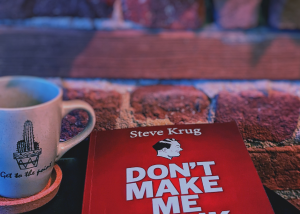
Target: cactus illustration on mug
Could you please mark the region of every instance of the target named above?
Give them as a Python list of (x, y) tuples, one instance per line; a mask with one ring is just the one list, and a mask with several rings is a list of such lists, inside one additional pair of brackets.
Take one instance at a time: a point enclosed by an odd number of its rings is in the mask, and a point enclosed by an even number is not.
[(21, 170), (37, 167), (40, 154), (41, 154), (43, 149), (39, 148), (39, 143), (35, 141), (34, 136), (33, 129), (33, 125), (31, 121), (27, 120), (24, 124), (23, 135), (23, 140), (18, 141), (17, 144), (17, 152), (13, 154), (13, 158), (16, 159), (18, 165)]

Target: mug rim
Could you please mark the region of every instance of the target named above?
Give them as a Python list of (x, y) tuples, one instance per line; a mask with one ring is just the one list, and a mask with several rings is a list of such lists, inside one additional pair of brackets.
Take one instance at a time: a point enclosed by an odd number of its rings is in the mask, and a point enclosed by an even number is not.
[(61, 98), (63, 93), (61, 88), (55, 84), (45, 79), (40, 77), (30, 76), (17, 75), (15, 76), (4, 76), (0, 77), (0, 82), (4, 81), (8, 79), (17, 79), (21, 78), (33, 80), (48, 84), (57, 89), (58, 89), (58, 94), (53, 98), (45, 102), (35, 105), (23, 107), (9, 108), (4, 108), (0, 107), (0, 110), (11, 111), (24, 110), (28, 110), (38, 108), (43, 106), (48, 105), (56, 101)]

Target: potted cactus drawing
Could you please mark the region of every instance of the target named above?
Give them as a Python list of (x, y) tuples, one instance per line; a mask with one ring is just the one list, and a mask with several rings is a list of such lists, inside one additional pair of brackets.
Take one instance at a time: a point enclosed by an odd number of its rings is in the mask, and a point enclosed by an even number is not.
[(23, 136), (23, 140), (18, 141), (17, 144), (17, 152), (13, 154), (13, 158), (16, 159), (18, 165), (21, 170), (32, 168), (38, 166), (39, 155), (43, 152), (41, 148), (39, 148), (39, 143), (34, 141), (33, 127), (33, 123), (29, 120), (28, 120), (24, 123)]

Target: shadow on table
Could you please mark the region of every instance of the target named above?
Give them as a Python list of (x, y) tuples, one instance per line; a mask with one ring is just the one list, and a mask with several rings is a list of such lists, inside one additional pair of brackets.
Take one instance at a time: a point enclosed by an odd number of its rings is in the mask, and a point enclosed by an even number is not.
[(25, 213), (28, 214), (79, 214), (81, 213), (83, 197), (85, 176), (86, 167), (88, 150), (88, 146), (89, 140), (87, 139), (67, 152), (57, 163), (62, 170), (63, 178), (59, 190), (57, 194), (50, 202), (43, 206), (35, 210)]

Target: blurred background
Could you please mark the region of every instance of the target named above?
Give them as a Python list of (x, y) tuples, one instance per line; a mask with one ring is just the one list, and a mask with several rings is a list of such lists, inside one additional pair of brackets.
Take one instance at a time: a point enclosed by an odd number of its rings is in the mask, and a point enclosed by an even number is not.
[(116, 78), (187, 79), (191, 78), (220, 79), (300, 79), (300, 36), (299, 32), (300, 24), (299, 1), (293, 0), (130, 0), (0, 0), (0, 75), (33, 75), (45, 77), (82, 77)]

